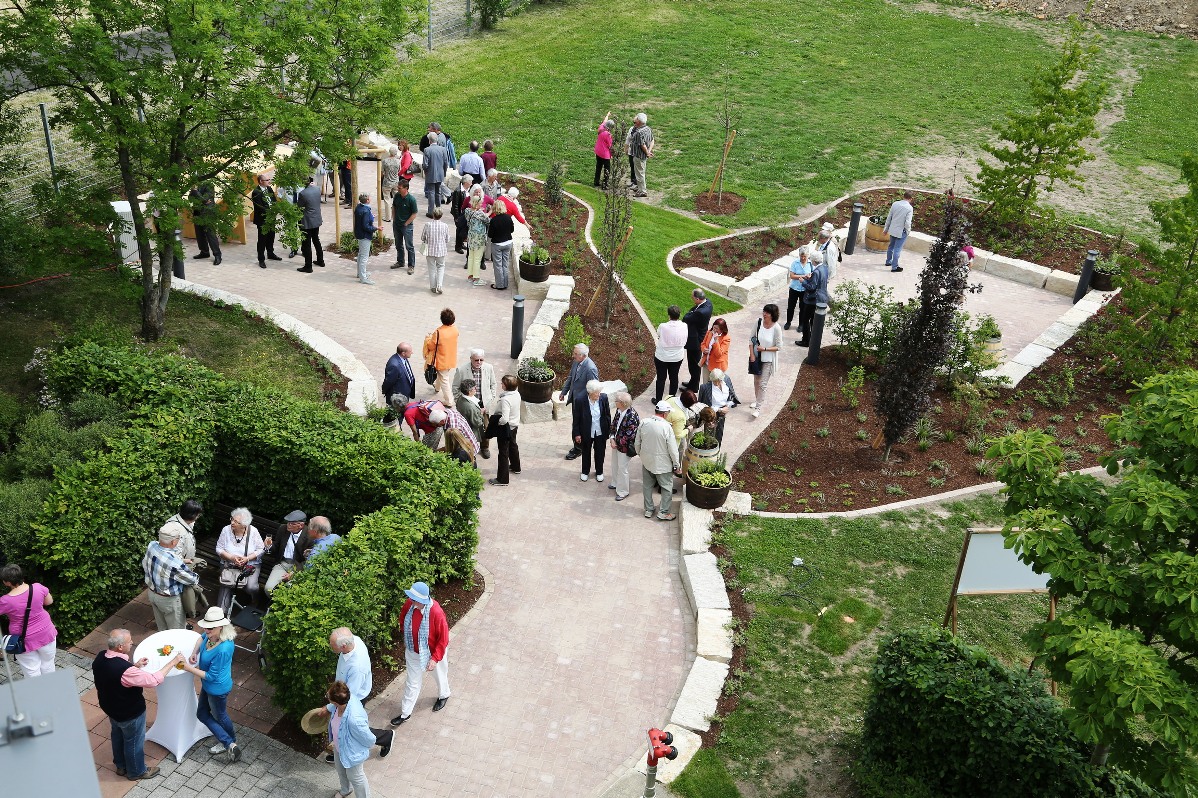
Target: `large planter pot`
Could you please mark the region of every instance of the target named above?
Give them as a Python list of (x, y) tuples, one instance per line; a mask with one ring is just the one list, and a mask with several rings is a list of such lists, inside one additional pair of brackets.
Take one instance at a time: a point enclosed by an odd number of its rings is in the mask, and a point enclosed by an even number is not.
[(688, 470), (686, 476), (685, 496), (688, 502), (699, 508), (713, 510), (723, 506), (731, 489), (731, 482), (729, 474), (729, 484), (721, 488), (712, 488), (701, 486), (693, 481)]
[(687, 474), (691, 465), (701, 460), (715, 460), (719, 455), (721, 447), (717, 444), (714, 448), (706, 449), (702, 449), (694, 445), (693, 440), (693, 434), (687, 440), (682, 462), (682, 466), (683, 474)]
[(867, 250), (871, 252), (885, 252), (889, 245), (889, 236), (885, 233), (882, 225), (867, 220), (865, 236), (865, 245)]
[(550, 273), (551, 258), (541, 263), (533, 263), (521, 258), (519, 264), (520, 279), (530, 282), (538, 283), (547, 281)]
[(551, 380), (543, 382), (530, 382), (517, 377), (518, 389), (518, 393), (523, 401), (536, 404), (543, 403), (551, 401), (555, 380)]
[(1001, 338), (990, 338), (985, 341), (985, 346), (988, 353), (994, 358), (995, 366), (1000, 366), (1005, 362), (1005, 357)]
[(1090, 284), (1090, 289), (1101, 291), (1112, 291), (1114, 287), (1113, 284), (1113, 278), (1111, 274), (1104, 273), (1096, 271), (1092, 273)]

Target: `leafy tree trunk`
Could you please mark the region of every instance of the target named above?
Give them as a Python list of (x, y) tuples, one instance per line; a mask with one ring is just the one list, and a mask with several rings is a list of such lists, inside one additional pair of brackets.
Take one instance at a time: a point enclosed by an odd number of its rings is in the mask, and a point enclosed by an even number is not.
[[(631, 220), (632, 204), (627, 183), (627, 159), (622, 155), (617, 155), (612, 160), (607, 186), (603, 191), (598, 248), (605, 267), (605, 305), (604, 326), (609, 327), (619, 289), (618, 280), (627, 269), (628, 256), (626, 250), (621, 247)], [(618, 121), (615, 129), (620, 129)]]

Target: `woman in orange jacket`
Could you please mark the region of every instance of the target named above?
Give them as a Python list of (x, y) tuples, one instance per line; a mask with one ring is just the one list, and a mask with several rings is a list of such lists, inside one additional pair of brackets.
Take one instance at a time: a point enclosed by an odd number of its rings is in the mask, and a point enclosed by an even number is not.
[(702, 380), (705, 382), (710, 371), (716, 368), (727, 372), (728, 366), (729, 336), (726, 321), (720, 317), (713, 321), (700, 346), (700, 364), (702, 368)]

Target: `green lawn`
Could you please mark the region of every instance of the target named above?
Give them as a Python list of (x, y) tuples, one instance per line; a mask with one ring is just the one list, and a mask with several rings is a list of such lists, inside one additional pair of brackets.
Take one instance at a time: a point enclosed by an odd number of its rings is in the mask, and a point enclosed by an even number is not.
[[(929, 511), (893, 512), (856, 520), (789, 520), (748, 517), (728, 523), (716, 539), (730, 548), (739, 579), (729, 589), (742, 589), (755, 614), (747, 627), (735, 630), (748, 646), (745, 668), (728, 682), (740, 697), (740, 707), (726, 719), (715, 753), (748, 795), (794, 798), (807, 795), (853, 795), (845, 770), (852, 763), (877, 642), (892, 631), (917, 625), (942, 623), (966, 527), (1001, 523), (1001, 506), (996, 497), (988, 496), (947, 506), (948, 518)], [(1047, 597), (971, 597), (960, 601), (960, 634), (967, 642), (981, 645), (1009, 665), (1026, 668), (1028, 654), (1020, 635), (1047, 614)], [(728, 794), (724, 788), (705, 793), (702, 784), (719, 781), (718, 777), (690, 778), (682, 793), (690, 798)], [(790, 565), (797, 555), (819, 574), (807, 585), (805, 572)], [(707, 773), (714, 766), (710, 759), (699, 766)]]
[[(37, 390), (36, 375), (23, 370), (36, 349), (64, 340), (90, 339), (113, 344), (132, 344), (140, 327), (140, 284), (111, 270), (75, 273), (66, 278), (0, 291), (0, 384), (3, 391), (27, 402)], [(189, 355), (227, 376), (256, 384), (275, 386), (304, 398), (321, 399), (324, 378), (301, 351), (273, 325), (247, 315), (240, 309), (218, 307), (204, 300), (179, 292), (172, 292), (166, 318), (167, 336), (149, 348)]]
[[(494, 139), (501, 169), (544, 174), (552, 152), (569, 161), (571, 178), (591, 182), (595, 128), (607, 110), (649, 113), (660, 154), (649, 163), (650, 188), (665, 192), (667, 204), (689, 210), (691, 196), (711, 183), (724, 136), (716, 111), (725, 93), (737, 103), (738, 132), (725, 187), (749, 197), (743, 209), (726, 224), (737, 226), (783, 221), (807, 203), (826, 201), (846, 192), (854, 181), (880, 178), (901, 157), (973, 148), (990, 134), (991, 123), (1010, 107), (1025, 101), (1025, 83), (1034, 65), (1052, 56), (1047, 37), (1059, 35), (1060, 25), (1021, 19), (1020, 30), (1002, 20), (989, 24), (875, 0), (734, 3), (722, 0), (646, 4), (629, 0), (544, 5), (503, 23), (498, 32), (446, 45), (405, 65), (416, 106), (407, 102), (384, 127), (415, 139), (429, 119), (441, 121), (463, 151), (471, 137)], [(1132, 49), (1158, 52), (1118, 134), (1119, 147), (1142, 160), (1175, 164), (1177, 148), (1193, 137), (1195, 41), (1179, 40), (1155, 45), (1147, 36), (1111, 32)], [(1170, 74), (1172, 60), (1185, 67)]]
[[(695, 285), (671, 273), (666, 265), (666, 257), (671, 249), (682, 244), (724, 234), (727, 230), (702, 223), (691, 218), (634, 200), (632, 222), (634, 229), (628, 245), (630, 261), (625, 280), (655, 325), (668, 320), (667, 309), (670, 304), (678, 304), (684, 311), (690, 307), (689, 296)], [(588, 186), (570, 184), (567, 190), (591, 204), (598, 216), (601, 212), (601, 193)], [(717, 316), (737, 311), (741, 306), (712, 293), (713, 315)]]
[(1198, 47), (1194, 41), (1187, 39), (1174, 40), (1143, 37), (1138, 53), (1145, 61), (1140, 70), (1140, 79), (1126, 103), (1126, 117), (1113, 126), (1108, 137), (1108, 146), (1115, 160), (1124, 165), (1134, 167), (1158, 162), (1179, 168), (1182, 155), (1187, 152), (1198, 154), (1198, 87)]

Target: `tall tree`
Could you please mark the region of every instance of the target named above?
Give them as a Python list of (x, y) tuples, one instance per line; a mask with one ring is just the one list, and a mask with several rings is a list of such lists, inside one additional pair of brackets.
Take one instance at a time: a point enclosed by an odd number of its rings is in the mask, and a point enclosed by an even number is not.
[(992, 203), (984, 214), (995, 222), (1026, 222), (1037, 206), (1040, 189), (1051, 190), (1058, 181), (1081, 188), (1083, 182), (1077, 167), (1095, 157), (1082, 146), (1085, 139), (1095, 134), (1097, 115), (1106, 92), (1106, 84), (1088, 74), (1097, 49), (1078, 20), (1073, 17), (1069, 34), (1056, 61), (1037, 68), (1029, 83), (1030, 109), (1009, 112), (994, 128), (1000, 141), (983, 145), (983, 149), (994, 161), (979, 160), (979, 176), (974, 182), (979, 195)]
[[(394, 65), (400, 42), (412, 26), (402, 0), (332, 0), (315, 6), (307, 0), (139, 0), (1, 0), (0, 5), (0, 68), (11, 76), (4, 99), (26, 91), (48, 89), (59, 99), (53, 124), (68, 127), (73, 137), (103, 159), (116, 161), (124, 194), (130, 200), (142, 271), (142, 335), (152, 341), (163, 335), (176, 243), (173, 234), (190, 188), (209, 180), (221, 187), (227, 205), (225, 222), (243, 211), (240, 196), (252, 189), (242, 176), (274, 156), (276, 142), (297, 141), (296, 163), (283, 169), (295, 179), (317, 142), (331, 159), (349, 154), (348, 139), (368, 121), (385, 91), (377, 77)], [(153, 229), (135, 198), (150, 192), (146, 208), (155, 219)]]
[(1107, 431), (1117, 448), (1103, 463), (1119, 481), (1110, 484), (1081, 473), (1060, 473), (1064, 454), (1050, 437), (1039, 431), (1024, 431), (998, 441), (987, 455), (1000, 461), (999, 477), (1007, 486), (1006, 544), (1038, 572), (1050, 574), (1049, 587), (1056, 596), (1068, 598), (1059, 617), (1034, 627), (1027, 639), (1055, 680), (1069, 685), (1068, 717), (1074, 732), (1093, 747), (1092, 763), (1101, 764), (1108, 758), (1171, 795), (1190, 796), (1198, 777), (1198, 501), (1198, 372), (1188, 370), (1150, 377), (1119, 416), (1107, 422)]
[(877, 380), (875, 406), (884, 423), (875, 447), (884, 440), (887, 460), (892, 446), (908, 432), (928, 411), (938, 374), (943, 367), (954, 344), (955, 317), (967, 290), (972, 290), (968, 283), (969, 270), (967, 261), (962, 255), (962, 246), (966, 243), (962, 207), (957, 199), (946, 196), (943, 226), (940, 236), (933, 246), (919, 280), (917, 306), (896, 315), (895, 330)]

